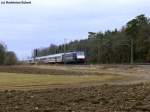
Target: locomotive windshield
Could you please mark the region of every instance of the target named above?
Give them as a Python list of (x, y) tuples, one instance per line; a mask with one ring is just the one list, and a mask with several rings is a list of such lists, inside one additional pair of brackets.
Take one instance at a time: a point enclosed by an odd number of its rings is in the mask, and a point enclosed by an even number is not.
[(77, 52), (77, 55), (82, 55), (83, 57), (84, 53), (85, 52)]

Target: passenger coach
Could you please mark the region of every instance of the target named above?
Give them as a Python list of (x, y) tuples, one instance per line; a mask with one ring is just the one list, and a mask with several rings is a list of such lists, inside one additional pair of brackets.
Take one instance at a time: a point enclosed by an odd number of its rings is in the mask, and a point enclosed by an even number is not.
[(78, 51), (76, 52), (72, 52), (62, 53), (50, 55), (38, 57), (37, 56), (34, 60), (35, 63), (46, 63), (44, 64), (53, 63), (84, 63), (85, 61), (85, 53), (82, 51)]

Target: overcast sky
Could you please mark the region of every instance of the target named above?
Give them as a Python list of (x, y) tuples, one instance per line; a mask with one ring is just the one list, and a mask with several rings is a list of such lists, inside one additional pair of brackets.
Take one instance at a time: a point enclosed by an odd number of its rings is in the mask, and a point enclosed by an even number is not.
[(64, 43), (64, 37), (69, 41), (79, 39), (87, 38), (89, 30), (95, 32), (108, 30), (108, 29), (112, 30), (116, 28), (120, 28), (136, 16), (140, 14), (144, 14), (150, 18), (150, 0), (31, 0), (33, 4), (29, 5), (4, 5), (0, 4), (0, 40), (6, 43), (9, 50), (15, 51), (18, 57), (21, 59), (31, 56), (31, 53), (34, 48), (46, 47), (53, 43), (54, 44), (60, 44)]

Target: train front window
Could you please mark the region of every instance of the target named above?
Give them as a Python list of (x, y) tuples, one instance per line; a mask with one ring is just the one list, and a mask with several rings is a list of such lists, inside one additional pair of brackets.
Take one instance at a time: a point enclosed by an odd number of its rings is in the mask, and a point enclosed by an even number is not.
[(77, 55), (82, 55), (83, 57), (84, 53), (85, 52), (77, 52)]

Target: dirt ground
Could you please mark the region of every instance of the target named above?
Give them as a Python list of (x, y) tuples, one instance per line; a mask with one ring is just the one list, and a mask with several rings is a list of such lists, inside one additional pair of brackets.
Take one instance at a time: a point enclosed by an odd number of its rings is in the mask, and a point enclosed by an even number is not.
[(32, 74), (45, 74), (62, 75), (66, 74), (75, 75), (98, 75), (101, 73), (105, 73), (120, 74), (129, 78), (102, 83), (95, 82), (93, 83), (86, 83), (80, 86), (80, 84), (71, 86), (72, 85), (67, 85), (63, 87), (58, 87), (51, 88), (51, 85), (45, 89), (39, 89), (33, 90), (35, 89), (27, 90), (4, 90), (0, 91), (0, 112), (150, 112), (150, 65), (87, 65), (81, 66), (83, 65), (65, 66), (59, 65), (47, 66), (43, 65), (39, 66), (36, 65), (32, 66), (22, 66), (4, 67), (0, 67), (1, 72)]
[(149, 112), (150, 110), (150, 85), (148, 84), (125, 85), (108, 85), (104, 84), (106, 85), (97, 86), (93, 86), (78, 88), (58, 88), (42, 90), (19, 91), (6, 91), (0, 92), (0, 111), (5, 112)]

